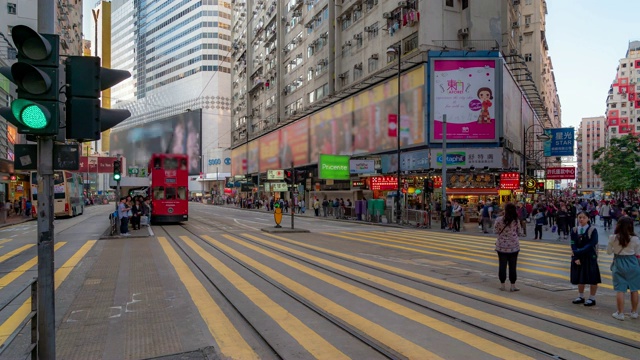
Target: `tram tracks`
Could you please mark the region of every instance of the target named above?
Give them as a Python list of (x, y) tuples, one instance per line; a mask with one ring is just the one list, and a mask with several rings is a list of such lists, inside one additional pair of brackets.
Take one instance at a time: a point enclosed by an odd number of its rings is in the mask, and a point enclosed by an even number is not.
[[(448, 318), (453, 323), (459, 323), (486, 334), (491, 337), (498, 338), (523, 349), (527, 349), (538, 357), (542, 356), (560, 359), (567, 358), (550, 346), (541, 346), (539, 341), (529, 341), (521, 336), (513, 336), (509, 333), (466, 317), (462, 316), (455, 312), (443, 310), (439, 307), (402, 292), (365, 280), (346, 271), (337, 270), (333, 267), (321, 264), (305, 256), (297, 255), (278, 246), (268, 244), (264, 241), (257, 241), (255, 237), (230, 231), (228, 227), (205, 222), (192, 217), (190, 221), (200, 222), (219, 233), (225, 233), (246, 242), (322, 270), (335, 276), (361, 285), (401, 301), (399, 303), (422, 309), (425, 313), (434, 314)], [(477, 302), (492, 309), (491, 312), (517, 314), (543, 323), (538, 327), (544, 329), (553, 326), (562, 328), (570, 332), (575, 332), (582, 337), (592, 337), (635, 350), (640, 350), (640, 344), (580, 327), (572, 324), (506, 305), (464, 292), (433, 284), (418, 278), (361, 262), (353, 259), (313, 249), (309, 252), (316, 251), (326, 258), (334, 258), (343, 263), (351, 264), (356, 267), (366, 268), (394, 279), (415, 283), (421, 287), (435, 289), (459, 297)], [(312, 302), (246, 264), (191, 230), (187, 224), (180, 227), (204, 244), (231, 259), (240, 266), (251, 272), (316, 313), (377, 351), (382, 356), (388, 358), (407, 358), (403, 354), (381, 342), (368, 336), (355, 327), (317, 306)], [(170, 235), (173, 242), (188, 256), (188, 254), (177, 239)], [(300, 246), (305, 252), (311, 249)], [(275, 354), (279, 354), (277, 350), (272, 348)], [(274, 235), (272, 240), (279, 240)], [(203, 269), (198, 268), (205, 276)], [(585, 341), (585, 346), (591, 342)]]

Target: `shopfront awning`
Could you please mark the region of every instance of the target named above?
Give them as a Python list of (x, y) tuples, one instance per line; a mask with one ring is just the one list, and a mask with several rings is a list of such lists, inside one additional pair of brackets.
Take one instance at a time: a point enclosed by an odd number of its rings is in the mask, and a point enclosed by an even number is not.
[(447, 188), (447, 195), (498, 195), (498, 190), (494, 188), (461, 188), (451, 189)]

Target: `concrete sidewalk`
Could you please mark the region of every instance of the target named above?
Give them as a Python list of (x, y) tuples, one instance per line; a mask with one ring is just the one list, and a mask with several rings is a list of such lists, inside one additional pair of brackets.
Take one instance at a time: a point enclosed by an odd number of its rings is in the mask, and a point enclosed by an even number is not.
[(8, 217), (4, 222), (0, 223), (0, 228), (14, 225), (30, 221), (32, 221), (36, 220), (35, 218), (22, 216), (20, 215), (15, 215)]

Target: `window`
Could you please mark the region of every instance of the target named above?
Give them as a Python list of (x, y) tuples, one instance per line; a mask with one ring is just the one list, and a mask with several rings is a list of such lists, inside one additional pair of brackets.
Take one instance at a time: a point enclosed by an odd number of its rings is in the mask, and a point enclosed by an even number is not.
[(448, 7), (453, 7), (454, 5), (454, 0), (446, 0), (445, 5)]
[(340, 81), (341, 86), (345, 86), (348, 84), (349, 80), (349, 71), (347, 71), (339, 75)]
[(377, 37), (378, 36), (379, 28), (378, 30), (379, 25), (378, 22), (376, 22), (374, 23), (368, 27), (368, 32), (367, 30), (368, 36), (368, 40), (371, 40)]
[(532, 0), (525, 0), (525, 5), (532, 5)]
[(533, 33), (531, 32), (524, 34), (524, 42), (525, 44), (529, 44), (532, 43), (532, 37)]
[(627, 66), (626, 62), (625, 64), (624, 62), (622, 65), (623, 68), (626, 68)]
[(462, 0), (462, 8), (463, 10), (467, 8), (468, 8), (469, 4), (469, 0)]
[(525, 26), (527, 26), (531, 24), (531, 15), (526, 15), (525, 18)]
[(16, 15), (17, 13), (17, 5), (14, 3), (7, 2), (7, 10), (8, 14), (12, 15)]
[(164, 187), (154, 187), (153, 190), (153, 199), (158, 200), (164, 200), (165, 193), (164, 191)]
[(361, 33), (359, 33), (355, 35), (356, 48), (359, 49), (363, 46), (363, 34)]
[(363, 74), (363, 64), (361, 63), (354, 65), (354, 69), (353, 76), (354, 80), (361, 78)]
[(375, 57), (373, 54), (372, 56), (368, 61), (368, 72), (370, 73), (375, 72), (378, 68), (378, 58), (376, 53)]
[(526, 53), (524, 57), (526, 62), (531, 62), (532, 60), (532, 54), (530, 53)]

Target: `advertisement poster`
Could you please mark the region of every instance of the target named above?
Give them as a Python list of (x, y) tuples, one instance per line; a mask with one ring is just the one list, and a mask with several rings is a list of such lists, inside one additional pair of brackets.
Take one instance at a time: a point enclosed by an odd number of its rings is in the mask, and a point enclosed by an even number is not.
[(127, 159), (128, 164), (134, 166), (146, 166), (153, 153), (187, 154), (189, 158), (189, 174), (193, 175), (201, 173), (201, 141), (200, 137), (201, 131), (202, 111), (200, 109), (131, 127), (112, 130), (110, 140), (110, 154), (120, 154)]
[[(402, 171), (416, 171), (428, 169), (430, 162), (430, 158), (429, 150), (422, 150), (402, 152), (400, 159)], [(382, 173), (395, 173), (397, 170), (397, 154), (381, 155), (381, 165)]]
[(347, 180), (350, 178), (349, 169), (349, 164), (350, 156), (333, 155), (325, 154), (320, 154), (318, 167), (319, 179)]
[[(393, 79), (336, 104), (311, 116), (309, 122), (309, 163), (317, 163), (319, 154), (358, 155), (391, 150), (397, 148), (397, 137), (389, 134), (397, 134), (395, 129), (390, 132), (389, 114), (397, 114), (398, 104), (398, 97), (397, 80)], [(403, 147), (421, 144), (425, 142), (425, 133), (423, 97), (424, 75), (424, 67), (420, 67), (401, 76), (400, 117), (399, 125), (401, 145)]]
[(446, 115), (447, 123), (447, 131), (446, 136), (447, 142), (497, 142), (496, 108), (502, 95), (498, 93), (496, 81), (496, 59), (433, 59), (432, 64), (432, 84), (431, 105), (433, 120), (429, 138), (433, 142), (441, 142), (443, 137), (443, 116)]
[(363, 159), (359, 160), (355, 159), (351, 159), (349, 162), (349, 170), (350, 174), (376, 174), (375, 167), (375, 160)]
[(280, 158), (280, 134), (277, 130), (264, 136), (259, 139), (260, 148), (259, 153), (259, 167), (262, 172), (273, 169), (281, 169)]
[(257, 173), (259, 170), (259, 141), (250, 141), (248, 144), (248, 151), (247, 158), (248, 156), (247, 165), (247, 173), (250, 174)]
[(285, 127), (280, 130), (280, 142), (281, 146), (280, 153), (280, 163), (283, 168), (290, 167), (292, 162), (293, 162), (295, 166), (301, 166), (309, 163), (309, 140), (309, 118), (303, 118), (290, 125)]
[(503, 117), (504, 137), (509, 140), (514, 144), (521, 144), (523, 135), (522, 110), (523, 112), (522, 94), (516, 82), (509, 73), (506, 67), (503, 67)]
[(239, 175), (243, 175), (247, 174), (246, 169), (243, 169), (243, 163), (246, 164), (247, 149), (247, 145), (241, 145), (231, 151), (231, 174), (234, 176)]

